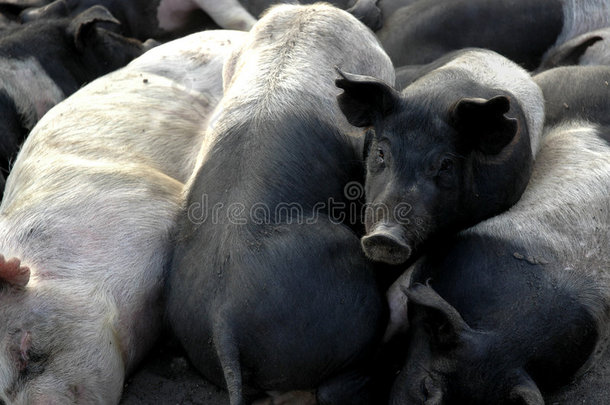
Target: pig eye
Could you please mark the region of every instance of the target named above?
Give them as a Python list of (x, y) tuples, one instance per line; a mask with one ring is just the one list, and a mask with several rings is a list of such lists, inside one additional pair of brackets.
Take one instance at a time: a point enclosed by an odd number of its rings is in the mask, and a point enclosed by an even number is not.
[(380, 148), (378, 148), (378, 162), (380, 163), (384, 163), (384, 156), (385, 158), (384, 151)]
[(435, 178), (437, 185), (444, 187), (451, 187), (454, 181), (455, 163), (454, 159), (450, 157), (444, 157), (438, 164), (436, 173)]
[(448, 158), (444, 158), (441, 162), (439, 170), (439, 172), (447, 172), (452, 170), (454, 165), (453, 160), (452, 160)]

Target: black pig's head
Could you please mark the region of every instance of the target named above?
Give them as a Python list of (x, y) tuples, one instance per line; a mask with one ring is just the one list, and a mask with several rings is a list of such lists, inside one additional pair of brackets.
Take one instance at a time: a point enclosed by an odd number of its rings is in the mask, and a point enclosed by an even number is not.
[(472, 329), (464, 320), (458, 311), (436, 293), (432, 288), (420, 284), (406, 291), (413, 314), (408, 360), (393, 387), (391, 405), (421, 404), (432, 405), (452, 403), (518, 405), (544, 405), (543, 397), (536, 384), (519, 362), (494, 348), (495, 334), (489, 332)]
[(527, 126), (521, 108), (506, 91), (488, 88), (469, 80), (456, 80), (441, 91), (423, 86), (408, 87), (401, 93), (375, 78), (339, 72), (342, 77), (335, 82), (344, 92), (338, 96), (339, 106), (351, 124), (360, 127), (373, 127), (366, 140), (363, 153), (366, 169), (365, 189), (366, 197), (365, 223), (366, 234), (362, 239), (363, 249), (369, 258), (392, 264), (403, 263), (426, 241), (442, 233), (457, 231), (505, 210), (518, 200), (528, 181), (533, 160)]
[[(562, 308), (564, 321), (557, 322), (555, 305), (546, 308), (543, 302), (558, 303), (557, 291), (554, 287), (545, 291), (543, 300), (535, 294), (517, 299), (518, 303), (506, 306), (499, 316), (495, 310), (493, 316), (485, 315), (486, 309), (476, 308), (479, 296), (466, 298), (463, 293), (450, 299), (460, 303), (461, 311), (446, 300), (429, 285), (417, 284), (403, 290), (409, 301), (409, 332), (407, 357), (402, 370), (393, 385), (390, 405), (488, 404), (511, 405), (544, 405), (541, 390), (552, 390), (572, 380), (594, 350), (598, 336), (594, 318), (585, 306), (576, 305), (568, 310)], [(573, 297), (562, 291), (559, 301), (573, 302)], [(531, 306), (531, 299), (537, 302), (538, 306)]]

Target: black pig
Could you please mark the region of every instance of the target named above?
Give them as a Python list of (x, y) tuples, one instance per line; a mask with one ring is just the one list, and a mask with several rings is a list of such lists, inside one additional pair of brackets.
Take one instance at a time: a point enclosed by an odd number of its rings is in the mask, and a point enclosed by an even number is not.
[(338, 98), (340, 107), (350, 123), (363, 127), (374, 126), (375, 132), (365, 143), (364, 155), (367, 169), (365, 187), (367, 206), (365, 213), (366, 234), (362, 239), (363, 250), (371, 259), (392, 264), (404, 263), (427, 240), (444, 232), (462, 229), (505, 210), (517, 201), (527, 184), (543, 121), (543, 99), (539, 88), (522, 68), (491, 51), (474, 49), (460, 52), (441, 66), (424, 75), (400, 93), (376, 78), (345, 74), (335, 84), (345, 90)]

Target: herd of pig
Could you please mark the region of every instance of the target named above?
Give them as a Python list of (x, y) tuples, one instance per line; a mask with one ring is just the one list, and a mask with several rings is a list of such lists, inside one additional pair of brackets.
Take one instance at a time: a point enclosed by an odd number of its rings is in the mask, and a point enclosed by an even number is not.
[(125, 383), (165, 330), (171, 332), (202, 376), (228, 391), (230, 404), (409, 405), (469, 404), (538, 405), (563, 386), (585, 384), (587, 371), (604, 360), (610, 327), (610, 0), (349, 0), (302, 5), (267, 0), (0, 0), (0, 168), (6, 180), (0, 208), (0, 405), (118, 404)]

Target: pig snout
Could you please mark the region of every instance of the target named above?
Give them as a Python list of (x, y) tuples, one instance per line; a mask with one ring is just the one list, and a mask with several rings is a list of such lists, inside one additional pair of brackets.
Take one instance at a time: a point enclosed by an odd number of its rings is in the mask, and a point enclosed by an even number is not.
[(394, 265), (404, 263), (410, 257), (412, 250), (405, 240), (401, 229), (399, 225), (379, 224), (373, 230), (363, 237), (361, 241), (362, 247), (365, 253), (370, 259)]

